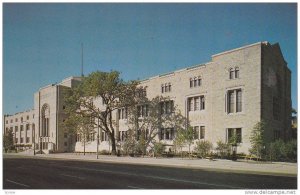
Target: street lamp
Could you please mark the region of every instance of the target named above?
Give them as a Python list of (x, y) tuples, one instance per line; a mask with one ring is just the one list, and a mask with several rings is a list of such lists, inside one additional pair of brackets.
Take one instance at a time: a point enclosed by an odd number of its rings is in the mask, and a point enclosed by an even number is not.
[(232, 160), (235, 161), (237, 160), (237, 154), (236, 156), (237, 152), (237, 143), (233, 143), (232, 146)]

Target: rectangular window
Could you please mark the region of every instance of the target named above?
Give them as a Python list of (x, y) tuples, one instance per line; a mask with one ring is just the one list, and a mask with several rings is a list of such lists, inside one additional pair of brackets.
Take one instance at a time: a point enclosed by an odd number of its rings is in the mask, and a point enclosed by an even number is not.
[(15, 122), (18, 122), (18, 118), (15, 118)]
[(196, 97), (194, 98), (195, 100), (195, 109), (193, 110), (200, 110), (200, 97)]
[(23, 131), (23, 125), (20, 126), (20, 131)]
[(27, 137), (26, 139), (26, 143), (29, 143), (30, 141), (30, 137)]
[(18, 138), (15, 138), (15, 143), (18, 143)]
[(29, 128), (29, 124), (26, 124), (26, 129), (28, 132)]
[(13, 119), (12, 120), (11, 118), (10, 123), (13, 123)]
[(201, 104), (201, 108), (199, 109), (204, 110), (205, 110), (205, 97), (203, 96), (200, 97)]
[(233, 113), (234, 111), (234, 91), (229, 91), (228, 94), (228, 113)]
[(193, 79), (191, 77), (190, 82), (190, 88), (194, 87), (193, 86)]
[(27, 120), (29, 120), (29, 116), (27, 114), (26, 119)]
[(20, 143), (23, 143), (24, 141), (23, 137), (20, 138)]
[(161, 114), (169, 114), (173, 113), (174, 109), (174, 104), (173, 100), (168, 100), (170, 101), (161, 102), (160, 104)]
[(240, 89), (234, 89), (236, 90), (231, 90), (227, 92), (227, 106), (226, 105), (225, 109), (227, 108), (227, 113), (235, 113), (242, 112), (242, 108), (243, 102), (242, 98), (243, 98), (242, 94), (242, 90)]
[(202, 79), (200, 78), (198, 78), (198, 86), (201, 86), (202, 82)]
[(242, 141), (242, 129), (241, 128), (237, 128), (235, 134), (236, 132), (237, 142), (237, 143), (241, 143)]
[(205, 137), (205, 126), (201, 126), (200, 129), (200, 139), (204, 139)]
[(199, 139), (199, 126), (195, 126), (194, 129), (194, 139), (197, 140)]
[(23, 117), (21, 117), (21, 122), (23, 122)]
[(159, 136), (159, 140), (164, 140), (164, 129), (162, 127), (160, 130)]
[(228, 128), (227, 131), (227, 141), (228, 143), (236, 141), (236, 143), (242, 143), (242, 129), (240, 128)]
[(67, 146), (69, 144), (66, 142), (64, 142), (64, 146)]
[(189, 111), (193, 111), (194, 109), (194, 99), (193, 98), (189, 98), (188, 100), (189, 106)]
[(237, 90), (236, 93), (236, 112), (241, 112), (242, 110), (242, 91), (241, 90)]
[(64, 133), (64, 138), (67, 138), (68, 136), (68, 134), (66, 133)]
[(164, 85), (161, 85), (161, 93), (164, 93)]
[(8, 124), (8, 120), (6, 120), (6, 124)]
[(15, 132), (18, 132), (18, 126), (15, 126)]

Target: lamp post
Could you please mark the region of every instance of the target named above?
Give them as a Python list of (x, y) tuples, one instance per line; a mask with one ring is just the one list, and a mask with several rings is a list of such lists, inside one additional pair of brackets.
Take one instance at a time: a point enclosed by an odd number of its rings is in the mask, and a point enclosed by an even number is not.
[(234, 143), (232, 145), (232, 160), (235, 161), (237, 160), (237, 154), (236, 156), (237, 152), (237, 145), (238, 144)]

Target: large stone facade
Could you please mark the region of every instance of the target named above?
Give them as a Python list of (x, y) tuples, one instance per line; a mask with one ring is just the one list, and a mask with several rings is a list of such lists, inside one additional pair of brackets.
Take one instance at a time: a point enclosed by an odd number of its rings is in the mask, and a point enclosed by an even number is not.
[[(267, 42), (261, 42), (217, 54), (212, 56), (212, 60), (207, 63), (194, 66), (157, 76), (141, 81), (141, 85), (146, 87), (147, 97), (151, 99), (159, 95), (169, 97), (185, 117), (189, 119), (191, 125), (198, 133), (198, 140), (208, 140), (216, 146), (217, 141), (227, 142), (234, 134), (239, 138), (238, 152), (248, 153), (250, 146), (250, 135), (253, 128), (256, 123), (263, 120), (267, 122), (268, 126), (266, 134), (269, 141), (280, 138), (287, 139), (289, 136), (291, 120), (291, 73), (282, 55), (279, 44), (272, 45)], [(80, 82), (80, 78), (72, 77), (59, 84), (47, 86), (39, 90), (34, 96), (34, 110), (30, 111), (31, 115), (37, 116), (29, 122), (35, 124), (35, 147), (58, 152), (73, 151), (83, 151), (82, 143), (62, 131), (61, 124), (66, 116), (64, 114), (64, 90), (74, 86)], [(116, 111), (113, 115), (117, 122), (116, 132), (117, 136), (128, 129), (125, 119), (119, 119)], [(172, 145), (174, 136), (164, 134), (156, 138), (166, 144)], [(99, 150), (109, 150), (109, 144), (105, 135), (100, 133), (101, 140)], [(86, 151), (95, 152), (97, 146), (95, 137), (91, 137), (91, 141), (86, 146)], [(9, 122), (4, 124), (6, 129), (16, 125), (9, 123), (11, 119), (20, 118), (18, 114), (4, 118)], [(102, 103), (99, 97), (94, 104), (101, 109)]]

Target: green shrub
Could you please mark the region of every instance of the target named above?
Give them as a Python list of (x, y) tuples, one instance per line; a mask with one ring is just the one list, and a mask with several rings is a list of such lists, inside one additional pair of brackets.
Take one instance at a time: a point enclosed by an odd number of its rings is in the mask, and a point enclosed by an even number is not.
[(291, 140), (287, 142), (285, 142), (282, 140), (277, 140), (274, 142), (270, 143), (267, 151), (269, 159), (269, 160), (274, 161), (289, 161), (296, 162), (297, 160), (297, 141), (295, 140)]
[(196, 142), (196, 146), (194, 148), (195, 152), (201, 157), (203, 158), (207, 156), (208, 156), (208, 155), (210, 152), (212, 148), (212, 144), (211, 142), (204, 140), (206, 141), (198, 141)]
[(154, 150), (155, 156), (161, 156), (164, 151), (165, 151), (165, 146), (160, 142), (158, 142), (154, 144)]
[(230, 147), (228, 143), (225, 143), (220, 140), (217, 142), (217, 146), (216, 149), (219, 157), (222, 158), (227, 157), (230, 152)]

